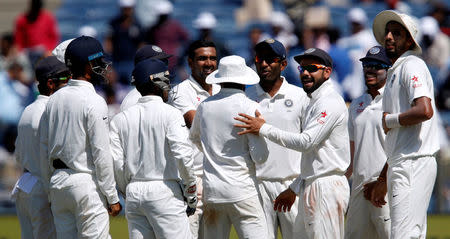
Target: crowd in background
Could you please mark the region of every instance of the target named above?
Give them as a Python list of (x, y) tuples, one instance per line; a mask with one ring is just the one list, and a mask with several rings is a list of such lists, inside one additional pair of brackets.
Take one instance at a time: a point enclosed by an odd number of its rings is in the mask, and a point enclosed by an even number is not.
[[(105, 98), (112, 116), (120, 111), (119, 106), (123, 98), (133, 88), (130, 84), (134, 56), (137, 49), (144, 44), (154, 44), (162, 48), (164, 52), (173, 55), (169, 61), (169, 71), (173, 73), (173, 84), (179, 83), (189, 76), (186, 58), (186, 46), (195, 39), (207, 39), (216, 43), (219, 58), (235, 53), (245, 58), (248, 66), (254, 67), (254, 57), (253, 46), (262, 40), (273, 37), (284, 44), (288, 50), (288, 68), (282, 73), (289, 82), (301, 87), (297, 66), (292, 57), (313, 46), (326, 50), (334, 60), (334, 72), (331, 78), (347, 102), (361, 95), (364, 91), (363, 71), (359, 59), (363, 57), (369, 48), (377, 45), (372, 32), (369, 17), (362, 8), (351, 8), (351, 3), (345, 0), (314, 1), (304, 1), (284, 0), (285, 11), (274, 11), (270, 0), (232, 0), (243, 5), (229, 16), (235, 18), (235, 28), (244, 29), (248, 37), (244, 45), (249, 47), (233, 49), (224, 39), (214, 37), (216, 31), (221, 31), (218, 20), (211, 12), (201, 12), (192, 23), (180, 22), (172, 16), (177, 1), (159, 0), (118, 0), (120, 12), (108, 24), (109, 28), (105, 31), (89, 26), (80, 26), (78, 34), (96, 37), (103, 41), (105, 49), (114, 65), (107, 84), (97, 85), (98, 89)], [(5, 200), (21, 172), (14, 164), (14, 143), (17, 132), (17, 124), (24, 108), (34, 100), (38, 94), (33, 73), (33, 67), (39, 58), (50, 55), (55, 46), (63, 40), (60, 34), (57, 20), (52, 13), (44, 9), (42, 0), (31, 0), (26, 10), (16, 18), (13, 32), (2, 34), (0, 46), (0, 201)], [(422, 55), (433, 77), (436, 93), (437, 108), (444, 113), (450, 110), (450, 22), (448, 0), (447, 3), (433, 2), (426, 16), (415, 19), (420, 23)], [(329, 5), (347, 7), (346, 20), (350, 28), (345, 36), (332, 22), (343, 19), (333, 19)], [(386, 0), (384, 9), (394, 9), (414, 16), (406, 1)], [(445, 116), (442, 125), (442, 145), (448, 148), (447, 141), (450, 134), (450, 126), (445, 124)], [(198, 32), (193, 36), (185, 27), (189, 23)], [(431, 4), (427, 1), (415, 0), (414, 4)], [(448, 182), (448, 195), (450, 212), (450, 182)], [(371, 0), (362, 0), (369, 5)]]

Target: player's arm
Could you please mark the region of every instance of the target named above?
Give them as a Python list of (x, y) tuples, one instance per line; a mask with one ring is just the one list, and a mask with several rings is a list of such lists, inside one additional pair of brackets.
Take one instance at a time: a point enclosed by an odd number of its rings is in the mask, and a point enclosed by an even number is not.
[(124, 165), (125, 156), (122, 144), (122, 140), (119, 134), (119, 130), (116, 124), (116, 120), (119, 120), (118, 116), (116, 116), (110, 125), (110, 131), (109, 135), (110, 137), (110, 147), (113, 160), (114, 170), (114, 175), (117, 186), (119, 191), (125, 198), (126, 196), (126, 186), (130, 183), (126, 179)]
[(383, 113), (383, 127), (386, 133), (392, 128), (396, 128), (404, 126), (408, 126), (418, 124), (423, 122), (432, 118), (433, 114), (434, 114), (432, 106), (431, 99), (425, 96), (424, 96), (414, 99), (412, 106), (409, 110), (399, 114), (390, 114), (386, 112)]
[(196, 112), (196, 110), (190, 110), (183, 115), (184, 119), (185, 122), (187, 127), (190, 128), (191, 128)]
[(43, 184), (44, 185), (44, 189), (48, 195), (49, 191), (49, 186), (51, 174), (50, 161), (49, 157), (48, 144), (48, 120), (45, 111), (44, 111), (39, 124), (39, 132), (40, 148), (39, 146), (40, 152), (40, 167)]
[(114, 178), (114, 167), (110, 149), (108, 120), (106, 103), (104, 102), (93, 102), (93, 105), (87, 108), (87, 133), (88, 141), (90, 144), (92, 154), (93, 162), (95, 168), (94, 170), (99, 187), (100, 190), (106, 198), (109, 205), (108, 211), (113, 216), (117, 215), (120, 211), (116, 211), (117, 209), (121, 209), (118, 195), (116, 189), (116, 184)]
[(354, 141), (350, 141), (350, 153), (351, 159), (350, 164), (346, 171), (345, 175), (349, 180), (352, 175), (353, 171), (354, 152), (355, 148), (355, 146)]

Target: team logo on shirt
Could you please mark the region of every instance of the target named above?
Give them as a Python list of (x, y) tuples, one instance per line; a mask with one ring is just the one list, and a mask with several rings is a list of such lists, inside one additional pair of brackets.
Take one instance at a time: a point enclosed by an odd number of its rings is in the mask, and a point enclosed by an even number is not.
[(326, 111), (323, 112), (322, 113), (321, 111), (320, 116), (317, 120), (317, 121), (319, 124), (323, 124), (326, 122), (324, 121), (327, 115)]
[(197, 96), (197, 100), (200, 101), (201, 100), (200, 97)]
[(293, 105), (293, 101), (290, 99), (286, 99), (284, 102), (285, 106), (288, 107), (292, 107)]
[(413, 76), (411, 79), (411, 81), (415, 82), (413, 84), (413, 88), (417, 88), (422, 86), (422, 84), (420, 83), (416, 83), (419, 82), (418, 78), (417, 76)]

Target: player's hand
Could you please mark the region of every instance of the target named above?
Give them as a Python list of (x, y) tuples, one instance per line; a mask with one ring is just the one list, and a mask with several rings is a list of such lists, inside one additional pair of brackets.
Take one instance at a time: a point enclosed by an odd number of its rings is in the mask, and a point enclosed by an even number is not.
[(120, 202), (117, 203), (109, 205), (108, 210), (109, 215), (113, 216), (113, 217), (118, 215), (122, 209), (122, 207), (120, 203)]
[(259, 135), (259, 131), (262, 126), (265, 122), (265, 121), (261, 114), (257, 109), (255, 112), (255, 117), (242, 113), (238, 113), (240, 114), (238, 115), (242, 117), (236, 117), (233, 118), (245, 124), (234, 124), (235, 127), (237, 127), (245, 129), (245, 130), (238, 132), (238, 135), (241, 135), (251, 133), (257, 135)]
[(388, 129), (385, 119), (386, 115), (390, 114), (386, 112), (383, 112), (382, 123), (383, 129), (385, 134), (387, 134), (387, 133), (390, 129), (389, 127)]
[(364, 185), (364, 190), (363, 188), (364, 193), (364, 197), (368, 200), (376, 207), (380, 208), (384, 205), (386, 204), (385, 197), (387, 193), (387, 184), (385, 180), (381, 181), (378, 180)]
[(195, 206), (194, 208), (191, 208), (189, 205), (186, 210), (186, 213), (188, 217), (194, 215), (196, 210)]
[(287, 189), (278, 195), (274, 202), (274, 210), (280, 212), (284, 211), (282, 212), (290, 211), (292, 206), (296, 199), (296, 194), (289, 188)]
[(345, 173), (346, 178), (349, 179), (350, 179), (350, 178), (352, 175), (353, 171), (353, 167), (348, 167), (348, 168)]
[(198, 201), (197, 194), (197, 188), (195, 182), (191, 185), (184, 185), (184, 196), (188, 205), (188, 207), (193, 208), (195, 209), (197, 205)]

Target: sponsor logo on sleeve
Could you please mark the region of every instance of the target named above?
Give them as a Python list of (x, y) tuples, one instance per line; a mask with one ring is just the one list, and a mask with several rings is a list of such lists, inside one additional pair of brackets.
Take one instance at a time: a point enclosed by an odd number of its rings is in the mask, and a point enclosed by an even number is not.
[(324, 112), (321, 112), (319, 118), (318, 117), (317, 121), (319, 124), (324, 124), (325, 122), (326, 117), (327, 115), (326, 111), (322, 111)]
[(413, 76), (411, 79), (411, 80), (413, 83), (412, 87), (415, 88), (421, 87), (422, 85), (419, 81), (418, 77), (417, 76)]

